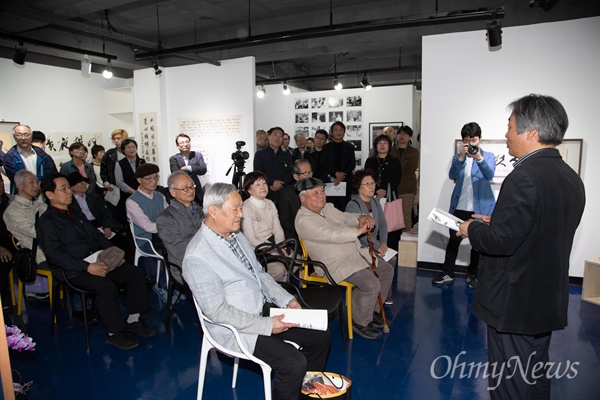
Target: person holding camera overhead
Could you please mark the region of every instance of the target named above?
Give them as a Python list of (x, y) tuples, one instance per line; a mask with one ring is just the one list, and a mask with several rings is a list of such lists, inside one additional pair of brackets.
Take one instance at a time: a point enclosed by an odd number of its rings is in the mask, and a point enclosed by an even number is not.
[[(495, 204), (495, 199), (490, 182), (494, 175), (496, 166), (496, 162), (494, 153), (484, 151), (480, 148), (481, 136), (481, 128), (475, 121), (464, 125), (461, 131), (463, 143), (458, 154), (454, 155), (448, 177), (456, 182), (451, 198), (449, 213), (465, 221), (469, 220), (473, 214), (491, 215)], [(454, 279), (455, 264), (459, 246), (463, 238), (456, 235), (455, 231), (449, 230), (450, 234), (446, 250), (444, 263), (441, 272), (432, 280), (432, 284), (440, 284), (451, 283)], [(479, 252), (472, 247), (470, 257), (470, 261), (467, 271), (466, 280), (469, 287), (476, 288), (477, 282), (477, 270), (479, 262)]]

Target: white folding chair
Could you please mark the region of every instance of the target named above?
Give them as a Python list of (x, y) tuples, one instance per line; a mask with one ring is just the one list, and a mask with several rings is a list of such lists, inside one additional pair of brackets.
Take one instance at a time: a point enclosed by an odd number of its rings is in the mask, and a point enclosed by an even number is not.
[[(161, 264), (165, 265), (165, 269), (166, 283), (168, 288), (169, 278), (168, 274), (166, 270), (166, 264), (163, 257), (156, 251), (153, 245), (151, 240), (138, 236), (136, 236), (134, 228), (134, 223), (128, 218), (129, 227), (134, 241), (135, 249), (134, 264), (139, 267), (139, 258), (144, 257), (155, 258), (157, 261), (156, 282), (157, 288), (159, 283), (160, 278), (160, 274)], [(139, 243), (147, 243), (151, 249), (151, 253), (143, 251), (140, 247)]]
[(271, 400), (272, 396), (271, 391), (271, 367), (263, 361), (257, 358), (248, 351), (241, 340), (238, 331), (230, 325), (226, 324), (215, 324), (229, 329), (233, 333), (242, 352), (225, 348), (213, 339), (206, 326), (206, 322), (214, 324), (211, 320), (204, 316), (195, 298), (193, 299), (198, 313), (203, 333), (203, 338), (200, 359), (197, 400), (201, 400), (202, 396), (207, 364), (208, 354), (211, 349), (215, 348), (222, 353), (230, 357), (234, 357), (234, 366), (233, 373), (232, 388), (235, 388), (240, 358), (249, 360), (257, 364), (261, 367), (263, 374), (265, 397), (266, 400)]

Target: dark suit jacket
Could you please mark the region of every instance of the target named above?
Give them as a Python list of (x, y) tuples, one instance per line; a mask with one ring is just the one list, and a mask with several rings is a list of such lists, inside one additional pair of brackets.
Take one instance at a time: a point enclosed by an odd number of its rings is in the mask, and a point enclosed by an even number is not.
[(285, 239), (293, 238), (297, 238), (297, 236), (294, 223), (296, 215), (301, 206), (301, 202), (298, 194), (295, 189), (295, 185), (293, 184), (282, 189), (280, 195), (280, 202), (278, 205), (278, 209), (279, 219), (285, 235)]
[[(275, 180), (279, 180), (283, 182), (287, 185), (293, 182), (292, 173), (292, 159), (291, 152), (285, 151), (281, 148), (279, 148), (276, 154), (271, 147), (268, 147), (256, 153), (255, 152), (253, 166), (255, 171), (263, 172), (267, 177), (267, 182), (269, 186), (273, 185)], [(278, 204), (280, 196), (279, 193), (282, 190), (275, 192), (269, 191), (268, 198), (277, 204)]]
[[(202, 155), (200, 152), (191, 151), (189, 155), (189, 166), (192, 166), (192, 171), (186, 171), (196, 186), (196, 200), (201, 206), (202, 203), (204, 192), (199, 180), (198, 175), (204, 175), (208, 171)], [(186, 165), (182, 155), (179, 153), (170, 157), (169, 162), (171, 173)]]
[(377, 155), (368, 158), (365, 163), (365, 169), (371, 169), (375, 176), (375, 183), (380, 182), (376, 186), (376, 190), (383, 189), (387, 191), (388, 189), (388, 183), (390, 188), (397, 197), (397, 188), (400, 183), (401, 175), (401, 168), (400, 161), (389, 153), (385, 159), (380, 168), (380, 164)]
[(416, 194), (418, 184), (416, 175), (416, 171), (419, 165), (420, 157), (419, 150), (409, 145), (400, 156), (401, 174), (400, 183), (398, 187), (398, 195), (407, 194)]
[(321, 158), (321, 164), (324, 175), (324, 182), (334, 182), (336, 172), (340, 171), (346, 174), (345, 183), (346, 181), (346, 197), (344, 198), (340, 197), (332, 199), (336, 207), (341, 210), (345, 209), (345, 207), (350, 198), (350, 195), (352, 191), (352, 185), (353, 171), (356, 165), (354, 146), (346, 141), (342, 141), (341, 162), (341, 169), (336, 168), (335, 157), (335, 151), (334, 142), (330, 142), (323, 146), (323, 150)]
[[(86, 202), (90, 211), (94, 217), (98, 227), (109, 228), (112, 230), (122, 229), (123, 225), (116, 222), (112, 216), (111, 212), (109, 211), (103, 198), (99, 195), (95, 193), (86, 193)], [(79, 204), (74, 196), (72, 203), (72, 207), (80, 210)], [(92, 222), (92, 224), (97, 225)]]
[(584, 185), (576, 172), (564, 162), (557, 149), (543, 149), (522, 159), (504, 181), (489, 225), (471, 222), (468, 232), (471, 245), (482, 253), (479, 266), (478, 285), (472, 305), (473, 312), (482, 320), (500, 332), (524, 335), (534, 335), (561, 329), (567, 325), (567, 311), (569, 295), (569, 260), (575, 232), (580, 222), (585, 204)]

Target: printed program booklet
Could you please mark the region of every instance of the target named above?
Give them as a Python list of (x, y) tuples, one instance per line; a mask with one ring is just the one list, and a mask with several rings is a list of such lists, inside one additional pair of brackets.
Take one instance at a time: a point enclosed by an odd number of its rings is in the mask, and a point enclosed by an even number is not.
[(328, 326), (328, 319), (327, 310), (313, 309), (292, 309), (288, 308), (284, 309), (278, 308), (270, 308), (270, 316), (275, 316), (283, 314), (285, 315), (283, 322), (294, 323), (298, 324), (302, 328), (326, 331)]
[(453, 215), (441, 210), (441, 209), (434, 207), (428, 217), (429, 220), (453, 230), (459, 231), (459, 225), (465, 221), (458, 218)]

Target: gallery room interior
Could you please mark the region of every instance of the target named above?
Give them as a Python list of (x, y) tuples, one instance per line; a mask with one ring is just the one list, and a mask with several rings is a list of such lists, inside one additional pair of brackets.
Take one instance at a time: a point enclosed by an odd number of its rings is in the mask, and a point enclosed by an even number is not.
[[(15, 144), (11, 129), (18, 123), (46, 133), (46, 150), (58, 165), (70, 159), (67, 146), (76, 141), (112, 148), (111, 131), (124, 128), (138, 143), (140, 156), (160, 167), (160, 185), (167, 186), (170, 157), (178, 152), (175, 140), (179, 133), (190, 135), (192, 149), (203, 154), (208, 172), (200, 178), (203, 185), (231, 181), (232, 154), (240, 140), (249, 154), (244, 172), (252, 172), (256, 130), (279, 126), (288, 134), (304, 133), (309, 137), (340, 119), (347, 125), (345, 139), (354, 145), (358, 171), (368, 159), (375, 131), (389, 125), (413, 128), (413, 144), (420, 152), (417, 226), (400, 240), (401, 261), (395, 269), (391, 305), (384, 306), (391, 332), (374, 341), (347, 334), (336, 313), (329, 320), (331, 349), (325, 370), (341, 374), (352, 380), (352, 399), (489, 399), (488, 378), (449, 368), (487, 361), (486, 325), (470, 310), (477, 289), (469, 288), (461, 272), (450, 285), (431, 285), (444, 260), (448, 230), (426, 219), (435, 206), (447, 212), (454, 183), (447, 175), (464, 124), (475, 120), (482, 128), (482, 148), (504, 154), (510, 102), (533, 92), (557, 98), (566, 109), (570, 121), (561, 155), (578, 174), (585, 187), (586, 204), (570, 256), (568, 326), (553, 333), (549, 354), (558, 367), (551, 389), (551, 399), (594, 399), (600, 390), (600, 304), (600, 184), (600, 7), (583, 2), (510, 0), (498, 5), (487, 0), (475, 11), (470, 2), (374, 2), (367, 11), (364, 2), (294, 2), (232, 1), (229, 5), (187, 1), (161, 2), (128, 1), (118, 5), (102, 0), (96, 4), (40, 1), (29, 5), (8, 5), (0, 11), (0, 139), (5, 153)], [(49, 300), (25, 297), (21, 316), (14, 305), (3, 303), (4, 324), (18, 327), (36, 342), (35, 351), (0, 350), (4, 396), (7, 383), (18, 382), (29, 399), (119, 398), (126, 399), (196, 399), (203, 332), (191, 297), (173, 304), (168, 332), (165, 325), (166, 305), (151, 289), (148, 294), (151, 307), (145, 322), (157, 331), (154, 337), (140, 340), (140, 347), (126, 352), (106, 345), (102, 323), (89, 323), (90, 350), (87, 354), (83, 324), (72, 318), (71, 291), (66, 289), (64, 298), (56, 299), (57, 319), (52, 336)], [(233, 359), (211, 350), (203, 386), (204, 399), (259, 399), (264, 397), (261, 369), (249, 361), (241, 361), (236, 386), (232, 389)], [(501, 45), (489, 47), (490, 21), (501, 21)], [(153, 282), (156, 278), (156, 259), (144, 258), (138, 265)], [(457, 261), (460, 270), (469, 263), (470, 242), (463, 240)], [(491, 182), (497, 198), (509, 168)], [(113, 75), (109, 80), (102, 75), (109, 59)], [(576, 376), (558, 376), (570, 365)], [(334, 79), (343, 83), (343, 89), (333, 89)], [(10, 181), (3, 175), (7, 194)]]

